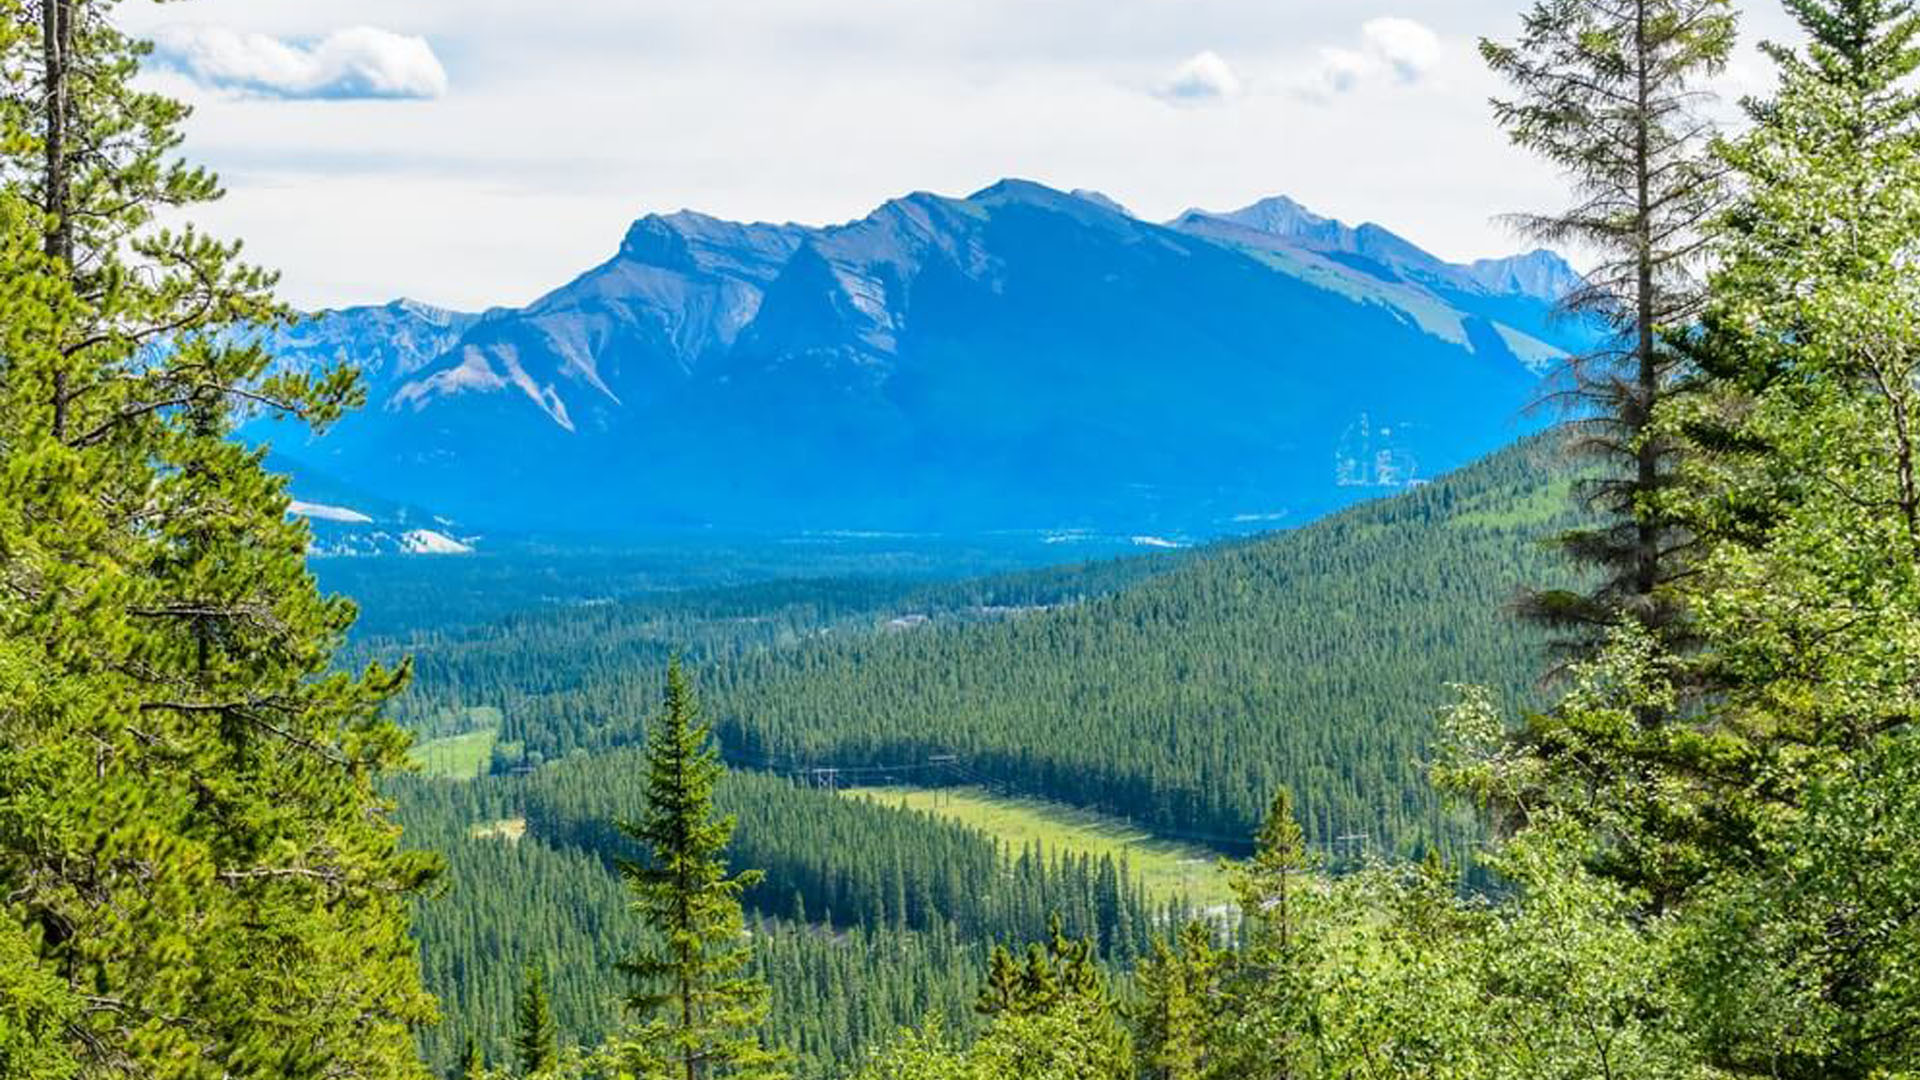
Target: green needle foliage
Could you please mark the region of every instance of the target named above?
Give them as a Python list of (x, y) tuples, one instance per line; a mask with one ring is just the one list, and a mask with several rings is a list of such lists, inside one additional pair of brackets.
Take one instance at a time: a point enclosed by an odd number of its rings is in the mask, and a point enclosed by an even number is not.
[(1171, 946), (1164, 938), (1155, 942), (1152, 956), (1137, 970), (1135, 988), (1140, 1001), (1135, 1009), (1141, 1067), (1147, 1080), (1199, 1080), (1208, 1075), (1216, 1060), (1218, 1031), (1226, 1014), (1223, 978), (1229, 970), (1233, 955), (1216, 947), (1214, 926), (1196, 920), (1184, 926)]
[[(538, 965), (527, 965), (522, 990), (516, 1005), (516, 1028), (514, 1045), (522, 1077), (537, 1078), (550, 1074), (558, 1067), (560, 1058), (558, 1032), (546, 989), (544, 972)], [(469, 1042), (469, 1059), (478, 1057), (477, 1046)]]
[(279, 374), (242, 329), (282, 319), (270, 274), (239, 261), (238, 246), (157, 221), (219, 195), (212, 176), (175, 159), (185, 107), (133, 85), (143, 48), (114, 30), (107, 0), (0, 2), (0, 258), (5, 258), (4, 380), (0, 380), (0, 633), (18, 662), (0, 666), (0, 886), (10, 958), (28, 949), (41, 988), (51, 979), (85, 1007), (35, 1012), (61, 1021), (42, 1056), (70, 1055), (82, 1074), (154, 1077), (387, 1077), (419, 1075), (412, 1028), (433, 1018), (407, 934), (407, 899), (433, 877), (435, 858), (403, 852), (376, 783), (405, 764), (406, 737), (379, 710), (405, 682), (405, 669), (336, 674), (333, 657), (355, 615), (349, 603), (320, 596), (305, 566), (306, 526), (290, 518), (284, 484), (230, 436), (257, 409), (326, 423), (356, 399), (352, 373)]
[(485, 1080), (487, 1070), (484, 1055), (480, 1047), (477, 1037), (470, 1036), (466, 1042), (456, 1076), (461, 1080)]
[(1227, 1074), (1244, 1073), (1283, 1080), (1300, 1075), (1301, 1045), (1311, 1025), (1310, 973), (1316, 944), (1309, 930), (1320, 916), (1311, 874), (1315, 864), (1295, 815), (1291, 791), (1278, 789), (1257, 837), (1254, 856), (1234, 869), (1233, 886), (1243, 918), (1241, 950), (1228, 986), (1230, 1025), (1223, 1043)]
[(1496, 117), (1515, 143), (1565, 171), (1577, 202), (1563, 213), (1518, 217), (1521, 227), (1545, 242), (1576, 245), (1601, 259), (1567, 306), (1610, 327), (1613, 339), (1595, 353), (1574, 359), (1562, 402), (1572, 415), (1563, 427), (1575, 449), (1600, 465), (1584, 494), (1599, 523), (1563, 535), (1559, 545), (1574, 561), (1598, 572), (1591, 590), (1546, 589), (1526, 595), (1521, 610), (1563, 633), (1562, 646), (1574, 656), (1590, 655), (1603, 643), (1608, 628), (1628, 619), (1663, 636), (1682, 636), (1681, 613), (1667, 587), (1684, 571), (1687, 534), (1657, 500), (1675, 468), (1673, 442), (1654, 428), (1655, 410), (1672, 393), (1684, 359), (1662, 336), (1693, 323), (1701, 310), (1702, 231), (1725, 202), (1724, 167), (1709, 153), (1714, 128), (1703, 115), (1700, 84), (1723, 69), (1733, 49), (1737, 19), (1730, 0), (1542, 0), (1527, 11), (1520, 39), (1512, 44), (1482, 41), (1483, 59), (1517, 92), (1514, 98), (1494, 101)]
[(646, 858), (620, 864), (633, 896), (633, 908), (661, 937), (660, 945), (620, 965), (641, 986), (626, 1002), (639, 1023), (617, 1041), (613, 1056), (623, 1070), (638, 1077), (686, 1080), (725, 1077), (774, 1079), (783, 1076), (784, 1055), (764, 1049), (755, 1030), (765, 1023), (769, 1007), (766, 983), (753, 972), (740, 897), (761, 876), (756, 872), (730, 873), (725, 856), (736, 822), (714, 812), (714, 791), (724, 772), (684, 671), (677, 660), (669, 666), (663, 708), (651, 726), (647, 759), (647, 802), (642, 817), (619, 828), (646, 849)]

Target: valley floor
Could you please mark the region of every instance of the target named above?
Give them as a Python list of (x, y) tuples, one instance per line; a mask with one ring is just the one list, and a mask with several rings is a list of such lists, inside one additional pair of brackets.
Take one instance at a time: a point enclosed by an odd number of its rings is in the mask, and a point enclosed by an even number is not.
[(881, 787), (848, 789), (846, 796), (925, 812), (987, 832), (1015, 852), (1036, 844), (1048, 853), (1124, 859), (1135, 877), (1157, 901), (1188, 900), (1201, 909), (1224, 908), (1233, 900), (1218, 855), (1206, 849), (1157, 838), (1120, 820), (1052, 801), (998, 795), (982, 788), (941, 788)]

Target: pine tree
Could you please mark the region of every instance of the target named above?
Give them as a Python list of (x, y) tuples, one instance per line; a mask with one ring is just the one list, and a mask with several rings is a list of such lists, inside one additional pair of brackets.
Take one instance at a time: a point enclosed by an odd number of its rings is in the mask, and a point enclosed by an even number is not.
[(1255, 841), (1255, 852), (1251, 859), (1232, 868), (1233, 887), (1247, 921), (1248, 956), (1256, 962), (1263, 957), (1283, 958), (1290, 952), (1298, 935), (1301, 901), (1314, 862), (1306, 846), (1304, 834), (1295, 816), (1291, 790), (1281, 787), (1275, 794)]
[[(1690, 702), (1702, 692), (1673, 661), (1698, 649), (1696, 627), (1684, 601), (1701, 543), (1674, 499), (1686, 445), (1662, 419), (1688, 389), (1694, 327), (1708, 303), (1699, 275), (1728, 195), (1725, 164), (1712, 152), (1713, 126), (1702, 114), (1701, 81), (1725, 67), (1738, 24), (1729, 0), (1544, 0), (1532, 7), (1517, 45), (1482, 42), (1484, 59), (1519, 90), (1517, 99), (1495, 102), (1496, 116), (1515, 142), (1568, 171), (1581, 202), (1565, 214), (1523, 218), (1528, 229), (1547, 240), (1577, 242), (1605, 260), (1569, 306), (1605, 321), (1612, 338), (1599, 352), (1573, 362), (1566, 428), (1577, 451), (1595, 462), (1599, 475), (1587, 485), (1582, 501), (1601, 521), (1560, 538), (1562, 551), (1599, 578), (1591, 591), (1548, 590), (1523, 597), (1521, 614), (1558, 630), (1562, 661), (1592, 662), (1624, 633), (1665, 692), (1638, 695), (1626, 703), (1631, 719), (1617, 724), (1615, 713), (1559, 706), (1531, 716), (1512, 740), (1515, 753), (1539, 763), (1541, 784), (1563, 790), (1633, 787), (1671, 758), (1670, 744), (1684, 729)], [(1633, 842), (1597, 852), (1597, 868), (1650, 891), (1650, 906), (1665, 909), (1689, 872), (1672, 860), (1650, 859)], [(1632, 816), (1624, 835), (1684, 841), (1696, 815), (1688, 805), (1636, 798), (1590, 807), (1599, 814)], [(1518, 821), (1554, 796), (1531, 788), (1506, 799), (1501, 812)]]
[(357, 678), (333, 673), (334, 652), (354, 618), (352, 605), (320, 597), (304, 564), (308, 533), (260, 454), (228, 438), (245, 417), (263, 410), (324, 424), (358, 399), (352, 372), (274, 373), (254, 330), (284, 318), (268, 274), (239, 262), (238, 248), (155, 220), (218, 196), (212, 176), (173, 160), (186, 108), (132, 85), (143, 49), (112, 28), (110, 0), (2, 3), (0, 153), (8, 253), (38, 255), (7, 277), (6, 376), (0, 387), (0, 636), (31, 645), (51, 704), (27, 716), (1, 717), (0, 744), (31, 770), (0, 770), (0, 804), (30, 792), (38, 822), (0, 821), (0, 893), (33, 940), (39, 963), (91, 1001), (61, 1036), (84, 1069), (157, 1077), (419, 1076), (411, 1028), (433, 1016), (406, 930), (409, 899), (434, 873), (434, 858), (401, 851), (377, 784), (405, 764), (406, 738), (379, 714), (407, 674), (375, 667)]
[(514, 1044), (521, 1075), (526, 1080), (531, 1080), (551, 1074), (559, 1062), (559, 1042), (557, 1026), (546, 989), (544, 971), (539, 965), (530, 964), (525, 968), (522, 988), (515, 1007), (516, 1024)]
[(995, 944), (990, 953), (987, 976), (976, 1001), (975, 1011), (985, 1017), (1015, 1011), (1022, 1001), (1022, 973), (1011, 952), (1003, 944)]
[(1810, 39), (1804, 52), (1768, 45), (1782, 76), (1778, 94), (1749, 104), (1754, 127), (1724, 150), (1742, 191), (1711, 236), (1720, 255), (1701, 327), (1688, 341), (1689, 379), (1656, 415), (1661, 437), (1685, 449), (1660, 506), (1694, 538), (1687, 577), (1671, 589), (1690, 609), (1688, 649), (1678, 652), (1649, 632), (1622, 633), (1594, 663), (1579, 693), (1530, 725), (1524, 748), (1538, 770), (1522, 801), (1567, 813), (1608, 839), (1596, 849), (1596, 868), (1643, 893), (1654, 910), (1672, 910), (1723, 867), (1753, 865), (1767, 820), (1793, 810), (1807, 781), (1920, 718), (1920, 695), (1906, 678), (1920, 605), (1920, 466), (1910, 417), (1920, 416), (1920, 304), (1911, 273), (1920, 245), (1911, 208), (1920, 197), (1920, 99), (1908, 82), (1920, 65), (1920, 21), (1909, 4), (1864, 0), (1804, 0), (1791, 6)]
[(1717, 916), (1702, 952), (1714, 957), (1691, 986), (1704, 1002), (1713, 1064), (1735, 1075), (1845, 1078), (1896, 1075), (1920, 1062), (1920, 1002), (1890, 973), (1909, 966), (1920, 922), (1913, 896), (1913, 834), (1911, 750), (1920, 707), (1920, 519), (1920, 282), (1913, 270), (1920, 257), (1920, 11), (1907, 0), (1794, 0), (1788, 6), (1807, 38), (1802, 48), (1767, 47), (1781, 75), (1776, 94), (1748, 105), (1754, 125), (1727, 149), (1744, 191), (1719, 234), (1725, 252), (1701, 342), (1699, 390), (1670, 418), (1675, 433), (1695, 441), (1677, 500), (1707, 548), (1694, 581), (1703, 647), (1692, 662), (1715, 693), (1661, 776), (1702, 807), (1694, 839), (1703, 856), (1687, 891)]
[(1496, 117), (1515, 143), (1566, 171), (1579, 201), (1564, 213), (1518, 217), (1524, 230), (1547, 242), (1577, 244), (1603, 260), (1566, 304), (1574, 312), (1601, 320), (1612, 336), (1598, 351), (1574, 360), (1565, 397), (1573, 446), (1601, 466), (1585, 497), (1603, 519), (1599, 526), (1570, 533), (1559, 542), (1573, 560), (1598, 571), (1601, 580), (1590, 593), (1552, 590), (1531, 594), (1522, 601), (1522, 611), (1566, 634), (1561, 646), (1577, 658), (1599, 648), (1608, 628), (1628, 619), (1660, 636), (1682, 636), (1681, 616), (1668, 588), (1684, 570), (1689, 537), (1660, 506), (1659, 495), (1672, 481), (1674, 446), (1654, 425), (1655, 412), (1672, 391), (1683, 360), (1662, 336), (1692, 324), (1701, 309), (1702, 230), (1724, 204), (1722, 168), (1709, 151), (1714, 128), (1702, 115), (1699, 84), (1724, 67), (1734, 45), (1736, 18), (1730, 0), (1541, 0), (1525, 15), (1522, 36), (1512, 45), (1482, 41), (1483, 58), (1519, 95), (1495, 102)]
[(1044, 1013), (1054, 1007), (1065, 993), (1055, 962), (1055, 955), (1038, 942), (1028, 944), (1021, 978), (1019, 999), (1015, 1012), (1022, 1014)]
[(1210, 1064), (1210, 1045), (1223, 1003), (1220, 982), (1227, 960), (1214, 945), (1212, 930), (1203, 922), (1190, 922), (1181, 930), (1173, 947), (1160, 938), (1154, 941), (1152, 957), (1140, 967), (1137, 978), (1141, 999), (1138, 1041), (1142, 1058), (1152, 1080), (1200, 1080)]
[(1303, 1037), (1310, 1024), (1313, 1001), (1309, 978), (1313, 947), (1310, 879), (1315, 863), (1296, 818), (1291, 791), (1283, 787), (1275, 792), (1267, 815), (1257, 835), (1252, 858), (1229, 869), (1242, 917), (1240, 956), (1228, 992), (1235, 1023), (1220, 1041), (1227, 1074), (1287, 1080), (1296, 1075)]
[(480, 1047), (477, 1035), (469, 1035), (463, 1051), (457, 1074), (458, 1080), (486, 1080), (487, 1068), (484, 1055)]
[(668, 672), (663, 706), (648, 731), (647, 804), (639, 820), (620, 823), (619, 830), (645, 848), (645, 859), (623, 861), (619, 867), (633, 895), (633, 908), (661, 938), (661, 945), (621, 964), (621, 969), (641, 985), (626, 1001), (639, 1024), (622, 1036), (614, 1053), (621, 1066), (640, 1076), (692, 1080), (722, 1077), (773, 1078), (783, 1076), (784, 1055), (764, 1049), (757, 1034), (768, 1013), (768, 987), (752, 970), (752, 949), (746, 938), (740, 894), (761, 880), (757, 872), (730, 873), (725, 854), (736, 823), (713, 810), (713, 792), (724, 771), (684, 670), (676, 658)]

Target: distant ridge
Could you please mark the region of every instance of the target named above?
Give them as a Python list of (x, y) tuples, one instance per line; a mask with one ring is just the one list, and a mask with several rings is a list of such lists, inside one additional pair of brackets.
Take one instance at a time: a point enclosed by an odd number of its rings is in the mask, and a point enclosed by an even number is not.
[(399, 502), (430, 507), (477, 526), (598, 532), (713, 525), (742, 528), (881, 528), (940, 531), (1093, 527), (1144, 534), (1215, 535), (1259, 522), (1292, 523), (1435, 474), (1512, 440), (1541, 370), (1587, 340), (1585, 328), (1553, 317), (1554, 304), (1579, 278), (1550, 252), (1455, 266), (1377, 225), (1346, 226), (1278, 196), (1223, 214), (1192, 211), (1165, 225), (1140, 221), (1107, 196), (1008, 179), (961, 199), (922, 192), (891, 200), (857, 221), (827, 228), (730, 222), (688, 210), (639, 218), (607, 261), (527, 306), (466, 315), (406, 302), (319, 314), (273, 342), (286, 364), (353, 361), (366, 371), (371, 404), (316, 442), (264, 423), (249, 432), (291, 459)]

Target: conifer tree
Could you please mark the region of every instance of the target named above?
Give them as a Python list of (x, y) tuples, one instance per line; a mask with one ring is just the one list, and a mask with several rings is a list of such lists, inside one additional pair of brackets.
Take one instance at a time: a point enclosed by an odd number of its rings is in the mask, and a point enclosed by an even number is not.
[[(1679, 653), (1644, 628), (1625, 627), (1592, 666), (1580, 692), (1529, 725), (1525, 748), (1537, 769), (1523, 800), (1570, 815), (1603, 837), (1595, 867), (1643, 893), (1650, 908), (1669, 911), (1725, 867), (1759, 865), (1759, 843), (1770, 819), (1796, 810), (1804, 786), (1920, 717), (1920, 694), (1908, 678), (1920, 632), (1920, 469), (1912, 421), (1920, 412), (1920, 301), (1911, 268), (1920, 256), (1920, 232), (1911, 209), (1920, 198), (1920, 98), (1909, 84), (1920, 63), (1920, 21), (1910, 4), (1865, 0), (1797, 0), (1790, 7), (1808, 37), (1804, 51), (1768, 45), (1782, 77), (1777, 95), (1748, 104), (1754, 126), (1723, 149), (1742, 193), (1712, 231), (1719, 257), (1700, 330), (1688, 340), (1689, 378), (1656, 414), (1660, 438), (1685, 450), (1658, 505), (1694, 539), (1686, 578), (1670, 590), (1689, 607), (1689, 648)], [(1685, 720), (1648, 725), (1648, 716)]]
[(1247, 862), (1232, 867), (1232, 885), (1248, 923), (1248, 957), (1284, 958), (1297, 939), (1302, 898), (1314, 861), (1305, 844), (1305, 836), (1294, 815), (1292, 792), (1284, 787), (1277, 790), (1255, 840), (1255, 853)]
[(1210, 1064), (1209, 1049), (1222, 1006), (1221, 981), (1227, 958), (1215, 947), (1212, 930), (1203, 922), (1188, 922), (1171, 946), (1163, 939), (1155, 939), (1152, 956), (1138, 971), (1138, 985), (1141, 993), (1139, 1046), (1143, 1064), (1152, 1080), (1200, 1080)]
[(990, 952), (987, 976), (976, 1001), (975, 1011), (984, 1016), (992, 1016), (1015, 1011), (1023, 1000), (1023, 980), (1021, 968), (1004, 944), (995, 944)]
[[(1697, 588), (1721, 595), (1710, 612), (1715, 646), (1700, 659), (1701, 678), (1726, 695), (1771, 682), (1798, 684), (1794, 698), (1826, 715), (1774, 716), (1775, 735), (1859, 750), (1877, 734), (1908, 724), (1920, 704), (1909, 681), (1894, 674), (1909, 661), (1902, 645), (1912, 631), (1910, 583), (1920, 568), (1920, 294), (1912, 270), (1920, 242), (1913, 206), (1920, 197), (1920, 97), (1911, 82), (1920, 65), (1920, 15), (1911, 3), (1882, 0), (1792, 0), (1789, 7), (1809, 38), (1803, 53), (1769, 44), (1782, 81), (1775, 97), (1748, 104), (1754, 127), (1727, 150), (1746, 192), (1719, 232), (1725, 253), (1701, 345), (1698, 401), (1670, 416), (1672, 428), (1695, 441), (1697, 464), (1675, 501), (1714, 549)], [(1841, 702), (1808, 696), (1815, 686), (1853, 683), (1855, 700), (1844, 717), (1831, 711)], [(1849, 667), (1869, 655), (1878, 672)]]
[(740, 895), (761, 877), (754, 871), (731, 873), (725, 859), (735, 820), (714, 811), (713, 791), (724, 771), (684, 670), (676, 658), (668, 670), (663, 706), (648, 732), (647, 803), (639, 819), (619, 824), (620, 831), (643, 847), (644, 857), (619, 864), (633, 898), (633, 908), (660, 937), (660, 945), (623, 963), (620, 968), (640, 985), (626, 1001), (638, 1023), (620, 1038), (613, 1054), (621, 1067), (639, 1076), (691, 1080), (726, 1077), (773, 1078), (783, 1076), (784, 1055), (763, 1048), (757, 1032), (769, 1012), (767, 985), (751, 970), (752, 950), (746, 936)]
[(1310, 875), (1316, 865), (1294, 813), (1292, 793), (1283, 787), (1275, 791), (1268, 814), (1256, 836), (1255, 852), (1248, 861), (1231, 867), (1231, 882), (1242, 916), (1242, 945), (1229, 991), (1235, 1023), (1221, 1041), (1228, 1074), (1287, 1080), (1296, 1075), (1303, 1036), (1310, 1024), (1314, 1004), (1309, 977), (1312, 960)]
[(1920, 1000), (1894, 972), (1910, 967), (1920, 916), (1914, 904), (1915, 778), (1910, 751), (1920, 713), (1920, 557), (1920, 282), (1913, 269), (1920, 260), (1920, 12), (1908, 0), (1795, 0), (1787, 5), (1806, 36), (1803, 47), (1768, 46), (1781, 78), (1775, 95), (1749, 104), (1753, 128), (1727, 149), (1744, 191), (1720, 232), (1725, 253), (1702, 338), (1699, 389), (1668, 417), (1676, 434), (1694, 441), (1678, 504), (1706, 547), (1695, 581), (1704, 647), (1694, 662), (1716, 693), (1662, 772), (1702, 807), (1697, 845), (1708, 854), (1690, 887), (1713, 918), (1695, 949), (1711, 959), (1692, 981), (1715, 1065), (1735, 1075), (1854, 1077), (1897, 1075), (1920, 1059)]
[(419, 1075), (411, 1027), (432, 1018), (406, 931), (409, 896), (433, 875), (432, 857), (402, 852), (376, 783), (405, 764), (406, 738), (379, 714), (406, 671), (330, 672), (353, 607), (319, 595), (303, 563), (309, 535), (262, 457), (228, 438), (257, 409), (324, 424), (357, 400), (352, 372), (275, 373), (253, 330), (286, 316), (272, 295), (273, 276), (238, 261), (238, 246), (156, 221), (219, 195), (212, 176), (174, 160), (185, 107), (133, 85), (143, 49), (111, 26), (112, 0), (9, 0), (0, 37), (0, 196), (35, 213), (3, 215), (9, 253), (38, 252), (6, 281), (11, 318), (7, 318), (0, 416), (0, 636), (33, 645), (52, 706), (1, 720), (0, 743), (32, 770), (0, 770), (0, 805), (30, 796), (38, 821), (0, 820), (0, 895), (31, 936), (38, 964), (90, 1000), (60, 1038), (85, 1069), (155, 1077), (381, 1077)]
[(485, 1080), (487, 1069), (484, 1055), (481, 1050), (477, 1036), (469, 1035), (463, 1051), (457, 1074), (460, 1080)]
[(1494, 101), (1496, 117), (1515, 143), (1565, 171), (1578, 201), (1564, 213), (1519, 216), (1523, 229), (1545, 242), (1575, 244), (1603, 260), (1566, 304), (1575, 313), (1600, 320), (1611, 335), (1595, 353), (1574, 359), (1564, 400), (1573, 447), (1600, 465), (1585, 497), (1603, 519), (1598, 526), (1566, 534), (1560, 544), (1574, 561), (1597, 570), (1601, 581), (1588, 593), (1552, 589), (1525, 597), (1521, 610), (1567, 635), (1561, 644), (1575, 656), (1590, 655), (1604, 641), (1607, 629), (1627, 619), (1663, 637), (1683, 634), (1668, 586), (1683, 572), (1688, 536), (1661, 506), (1659, 496), (1672, 480), (1674, 446), (1654, 425), (1655, 410), (1672, 391), (1683, 360), (1662, 336), (1693, 323), (1701, 307), (1702, 231), (1724, 203), (1723, 169), (1709, 151), (1714, 128), (1701, 113), (1700, 83), (1723, 68), (1735, 42), (1736, 18), (1730, 0), (1539, 0), (1525, 16), (1522, 34), (1514, 44), (1482, 41), (1482, 57), (1515, 88), (1516, 97)]
[(546, 989), (544, 970), (538, 964), (530, 964), (525, 968), (522, 988), (515, 1007), (516, 1024), (514, 1045), (522, 1078), (529, 1080), (550, 1075), (559, 1063), (559, 1042), (557, 1026)]
[[(1662, 420), (1690, 384), (1692, 331), (1707, 304), (1700, 275), (1729, 192), (1725, 165), (1713, 151), (1714, 127), (1702, 114), (1701, 82), (1726, 66), (1738, 24), (1730, 0), (1541, 0), (1526, 14), (1521, 39), (1513, 45), (1482, 42), (1483, 57), (1518, 90), (1517, 98), (1495, 102), (1496, 116), (1515, 142), (1567, 171), (1580, 201), (1566, 213), (1522, 218), (1523, 225), (1546, 241), (1578, 243), (1604, 260), (1568, 305), (1608, 326), (1611, 338), (1595, 354), (1575, 359), (1565, 401), (1572, 444), (1598, 471), (1583, 497), (1600, 522), (1561, 537), (1564, 553), (1599, 578), (1591, 591), (1548, 590), (1523, 597), (1520, 613), (1558, 630), (1562, 660), (1594, 661), (1617, 639), (1631, 638), (1641, 669), (1666, 691), (1627, 700), (1628, 722), (1618, 723), (1613, 712), (1556, 707), (1530, 716), (1512, 740), (1518, 753), (1540, 763), (1540, 783), (1564, 791), (1632, 788), (1662, 768), (1698, 688), (1673, 661), (1699, 647), (1686, 599), (1700, 544), (1688, 515), (1673, 502), (1686, 444)], [(1597, 868), (1649, 891), (1649, 905), (1661, 910), (1674, 902), (1689, 860), (1647, 859), (1646, 847), (1688, 843), (1698, 808), (1655, 797), (1588, 803), (1633, 841), (1596, 852)], [(1516, 821), (1553, 798), (1548, 792), (1529, 789), (1499, 808)]]

